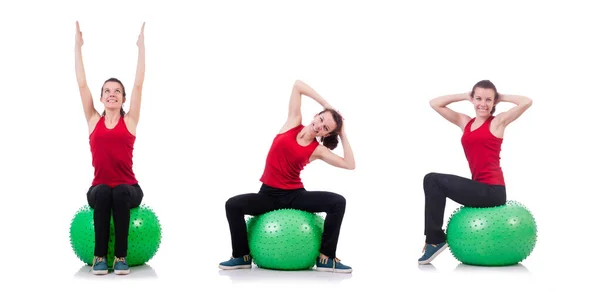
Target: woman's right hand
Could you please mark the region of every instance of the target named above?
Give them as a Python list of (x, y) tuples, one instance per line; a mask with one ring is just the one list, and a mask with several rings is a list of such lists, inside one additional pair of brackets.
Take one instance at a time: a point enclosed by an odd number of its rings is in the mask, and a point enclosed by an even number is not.
[(75, 43), (77, 47), (79, 47), (83, 46), (84, 41), (83, 43), (82, 32), (80, 31), (80, 27), (78, 21), (76, 21), (76, 26)]

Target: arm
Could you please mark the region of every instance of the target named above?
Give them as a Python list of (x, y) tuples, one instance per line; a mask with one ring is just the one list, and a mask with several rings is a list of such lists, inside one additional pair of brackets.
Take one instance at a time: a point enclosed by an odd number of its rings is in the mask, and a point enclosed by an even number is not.
[(470, 98), (469, 93), (464, 93), (460, 94), (457, 94), (441, 96), (431, 100), (430, 105), (434, 110), (447, 120), (461, 128), (462, 131), (471, 118), (465, 114), (459, 113), (447, 107), (451, 103), (467, 100)]
[(140, 34), (138, 38), (137, 44), (138, 48), (138, 58), (135, 79), (131, 97), (130, 108), (127, 114), (128, 119), (135, 125), (138, 123), (140, 114), (142, 95), (142, 91), (145, 74), (145, 51), (144, 36), (144, 32), (145, 22), (142, 26)]
[(89, 123), (92, 118), (99, 115), (95, 109), (93, 103), (92, 95), (88, 86), (87, 83), (83, 61), (81, 47), (82, 49), (83, 43), (82, 34), (80, 30), (79, 24), (80, 23), (76, 22), (75, 47), (75, 65), (76, 77), (78, 85), (80, 95), (86, 120)]
[(323, 145), (319, 145), (315, 153), (316, 158), (320, 159), (329, 164), (333, 166), (345, 169), (351, 170), (355, 170), (355, 162), (354, 155), (346, 134), (344, 130), (344, 126), (342, 126), (342, 129), (339, 134), (343, 149), (343, 158), (334, 153)]
[(532, 100), (524, 96), (514, 95), (501, 95), (498, 102), (508, 102), (516, 104), (516, 106), (505, 112), (501, 113), (496, 116), (496, 119), (498, 119), (499, 126), (505, 127), (509, 124), (514, 121), (522, 115), (532, 104)]
[(301, 105), (301, 101), (302, 95), (308, 96), (317, 102), (325, 108), (331, 108), (328, 102), (323, 99), (317, 92), (305, 83), (297, 79), (294, 84), (290, 98), (288, 112), (288, 117), (286, 122), (280, 132), (284, 132), (300, 124), (302, 120)]

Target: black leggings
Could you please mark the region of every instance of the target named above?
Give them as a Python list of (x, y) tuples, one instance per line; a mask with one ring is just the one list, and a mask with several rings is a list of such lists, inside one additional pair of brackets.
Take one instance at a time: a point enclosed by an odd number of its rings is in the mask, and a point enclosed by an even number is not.
[(345, 211), (346, 201), (344, 197), (335, 193), (323, 191), (307, 191), (303, 188), (291, 190), (284, 190), (271, 187), (263, 184), (258, 193), (250, 193), (238, 195), (231, 198), (225, 203), (226, 214), (229, 224), (231, 236), (232, 248), (232, 256), (237, 258), (250, 253), (247, 237), (246, 223), (244, 216), (249, 215), (255, 216), (278, 209), (285, 208), (302, 210), (313, 213), (322, 212), (326, 212), (326, 217), (324, 223), (324, 231), (322, 237), (320, 252), (331, 258), (335, 258), (338, 240), (341, 226)]
[(126, 257), (127, 253), (128, 240), (130, 216), (130, 209), (138, 207), (142, 203), (143, 193), (138, 184), (131, 185), (121, 184), (112, 188), (104, 184), (99, 184), (89, 188), (87, 196), (88, 203), (94, 211), (95, 247), (94, 252), (95, 256), (103, 257), (107, 256), (109, 238), (111, 210), (113, 218), (115, 231), (115, 242), (114, 253), (115, 257)]
[(423, 185), (425, 196), (425, 235), (427, 244), (438, 244), (446, 241), (446, 235), (442, 229), (446, 200), (448, 198), (462, 205), (472, 207), (490, 207), (502, 205), (506, 203), (506, 190), (504, 185), (491, 185), (465, 178), (449, 174), (429, 173), (424, 178)]

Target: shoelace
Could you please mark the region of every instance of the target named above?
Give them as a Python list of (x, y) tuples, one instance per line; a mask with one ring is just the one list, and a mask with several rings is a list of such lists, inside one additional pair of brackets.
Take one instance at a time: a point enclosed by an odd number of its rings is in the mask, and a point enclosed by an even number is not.
[(92, 266), (91, 267), (89, 271), (93, 271), (92, 270), (95, 264), (100, 262), (104, 260), (104, 258), (102, 257), (97, 257), (95, 256), (93, 260)]
[(113, 270), (117, 262), (121, 262), (126, 263), (126, 261), (124, 257), (120, 257), (120, 258), (115, 257), (113, 264)]

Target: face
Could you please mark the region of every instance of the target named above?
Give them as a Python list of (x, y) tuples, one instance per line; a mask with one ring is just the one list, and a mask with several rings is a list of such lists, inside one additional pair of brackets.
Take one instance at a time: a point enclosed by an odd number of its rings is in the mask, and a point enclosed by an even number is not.
[(477, 116), (489, 116), (491, 111), (495, 104), (494, 99), (495, 93), (493, 89), (476, 88), (471, 99), (472, 104), (473, 103)]
[(316, 114), (309, 127), (313, 132), (317, 136), (326, 136), (330, 134), (337, 126), (332, 114), (329, 112), (325, 112), (317, 115)]
[(102, 94), (101, 101), (105, 106), (105, 108), (114, 109), (122, 108), (121, 107), (125, 100), (123, 96), (123, 89), (118, 82), (111, 81), (105, 83), (102, 90)]

